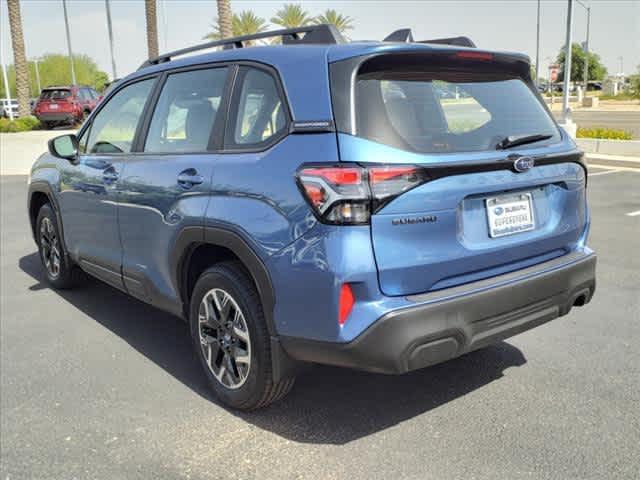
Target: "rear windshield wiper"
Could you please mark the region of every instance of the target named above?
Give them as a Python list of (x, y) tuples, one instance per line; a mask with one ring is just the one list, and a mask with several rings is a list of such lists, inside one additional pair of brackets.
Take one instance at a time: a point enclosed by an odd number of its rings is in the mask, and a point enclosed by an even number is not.
[(509, 136), (500, 141), (496, 146), (496, 149), (500, 150), (502, 149), (506, 149), (517, 146), (536, 142), (549, 139), (554, 136), (550, 134), (532, 134), (530, 135), (519, 135)]

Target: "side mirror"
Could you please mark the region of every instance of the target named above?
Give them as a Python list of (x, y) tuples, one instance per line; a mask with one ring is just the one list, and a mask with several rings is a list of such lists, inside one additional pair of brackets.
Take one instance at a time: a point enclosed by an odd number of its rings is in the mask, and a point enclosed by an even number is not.
[(68, 134), (51, 139), (48, 143), (49, 152), (56, 157), (74, 161), (77, 157), (79, 145), (78, 138), (73, 134)]

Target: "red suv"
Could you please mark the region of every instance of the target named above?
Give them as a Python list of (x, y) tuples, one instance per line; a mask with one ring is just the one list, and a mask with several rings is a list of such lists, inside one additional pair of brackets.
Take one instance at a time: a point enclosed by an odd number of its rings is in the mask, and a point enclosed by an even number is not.
[(36, 105), (33, 113), (41, 122), (45, 128), (50, 128), (56, 125), (65, 123), (72, 124), (82, 121), (95, 107), (101, 98), (100, 94), (91, 87), (83, 86), (61, 86), (59, 87), (50, 87), (43, 89)]

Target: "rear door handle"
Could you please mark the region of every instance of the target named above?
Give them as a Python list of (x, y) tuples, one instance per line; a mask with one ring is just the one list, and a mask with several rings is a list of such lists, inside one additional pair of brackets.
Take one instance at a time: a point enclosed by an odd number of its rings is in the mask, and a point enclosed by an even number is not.
[(198, 174), (195, 169), (191, 168), (183, 171), (178, 175), (177, 180), (178, 183), (181, 187), (186, 189), (191, 188), (195, 185), (203, 184), (205, 178)]

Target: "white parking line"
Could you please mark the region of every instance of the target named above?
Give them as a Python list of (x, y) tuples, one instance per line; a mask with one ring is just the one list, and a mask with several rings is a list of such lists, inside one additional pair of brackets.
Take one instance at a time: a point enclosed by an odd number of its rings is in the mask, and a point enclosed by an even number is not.
[(636, 216), (640, 216), (640, 210), (632, 212), (631, 212), (624, 214), (627, 216), (633, 217)]
[(587, 166), (590, 168), (607, 169), (611, 170), (612, 169), (618, 171), (623, 171), (628, 172), (628, 171), (640, 173), (640, 168), (635, 168), (616, 166), (597, 164), (591, 164), (591, 163)]
[(589, 177), (601, 175), (605, 175), (607, 174), (619, 172), (621, 170), (615, 169), (613, 170), (609, 170), (592, 173), (589, 173), (588, 175)]

